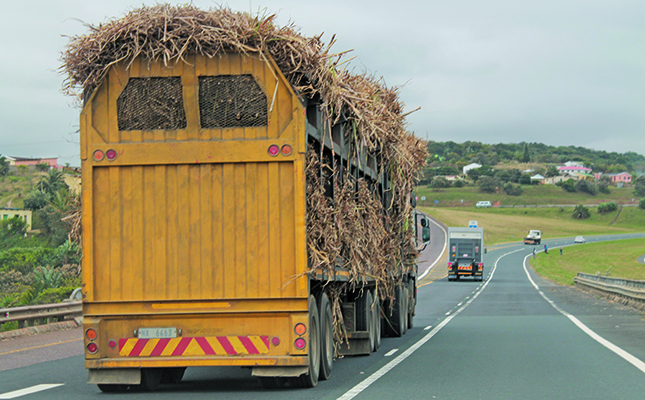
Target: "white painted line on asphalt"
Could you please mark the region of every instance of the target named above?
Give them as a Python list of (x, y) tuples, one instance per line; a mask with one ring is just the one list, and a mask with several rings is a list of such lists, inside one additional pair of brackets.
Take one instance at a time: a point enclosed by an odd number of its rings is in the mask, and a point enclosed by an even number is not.
[(446, 318), (426, 335), (394, 359), (371, 375), (366, 378), (358, 384), (337, 399), (340, 400), (348, 400), (352, 399), (407, 358), (439, 332), (447, 324), (473, 302), (486, 287), (491, 280), (495, 272), (499, 260), (504, 256), (520, 251), (520, 249), (505, 254), (499, 257), (495, 263), (493, 269), (490, 274), (489, 278), (480, 290), (467, 302), (452, 315)]
[(445, 229), (439, 224), (437, 224), (434, 220), (430, 219), (429, 219), (431, 223), (435, 224), (437, 226), (444, 232), (444, 236), (446, 237), (443, 248), (440, 254), (436, 260), (434, 262), (422, 275), (417, 278), (417, 282), (423, 279), (430, 271), (439, 261), (442, 257), (447, 247), (447, 233)]
[(460, 307), (463, 303), (464, 302), (461, 302), (456, 306)]
[(597, 334), (574, 316), (562, 309), (545, 295), (531, 277), (527, 268), (527, 260), (530, 255), (529, 255), (524, 258), (523, 266), (528, 279), (542, 297), (558, 311), (565, 316), (584, 332), (599, 343), (633, 365), (645, 374), (645, 362), (644, 362), (617, 346)]
[(447, 316), (451, 314), (451, 311), (448, 311), (448, 312), (444, 314)]
[(384, 357), (388, 357), (393, 355), (394, 354), (398, 351), (398, 348), (394, 349), (393, 349), (384, 355)]
[(428, 326), (424, 328), (424, 330), (428, 330), (432, 328), (432, 326)]
[(65, 384), (40, 384), (34, 386), (6, 393), (0, 394), (0, 399), (12, 399), (34, 393), (50, 389), (64, 385)]

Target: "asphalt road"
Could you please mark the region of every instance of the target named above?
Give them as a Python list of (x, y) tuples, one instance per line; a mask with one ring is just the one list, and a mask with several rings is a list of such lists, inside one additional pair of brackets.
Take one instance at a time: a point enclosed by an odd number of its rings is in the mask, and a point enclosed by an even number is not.
[[(486, 259), (486, 279), (482, 283), (466, 279), (450, 283), (439, 275), (445, 267), (442, 263), (421, 283), (415, 325), (403, 338), (386, 338), (379, 352), (367, 357), (349, 357), (335, 362), (332, 379), (320, 382), (316, 388), (304, 390), (286, 389), (274, 391), (264, 390), (250, 375), (250, 370), (235, 368), (190, 368), (181, 384), (163, 386), (155, 393), (133, 392), (127, 398), (166, 399), (188, 396), (194, 399), (218, 398), (235, 399), (371, 399), (375, 398), (446, 399), (641, 399), (645, 390), (645, 324), (642, 315), (632, 310), (571, 288), (560, 287), (540, 279), (523, 265), (534, 247), (517, 244), (489, 249)], [(72, 349), (81, 343), (68, 342), (11, 353), (11, 357), (38, 351), (52, 353), (60, 346), (72, 346), (69, 357), (22, 366), (18, 363), (0, 372), (0, 399), (8, 398), (8, 392), (44, 384), (63, 384), (24, 397), (31, 399), (84, 399), (110, 395), (100, 393), (95, 386), (84, 384), (87, 374), (83, 367), (83, 358)], [(573, 240), (547, 241), (550, 248), (571, 244)], [(0, 366), (9, 360), (0, 348)], [(606, 239), (608, 237), (589, 237), (588, 241)], [(560, 255), (550, 250), (549, 255), (537, 254), (548, 257)]]

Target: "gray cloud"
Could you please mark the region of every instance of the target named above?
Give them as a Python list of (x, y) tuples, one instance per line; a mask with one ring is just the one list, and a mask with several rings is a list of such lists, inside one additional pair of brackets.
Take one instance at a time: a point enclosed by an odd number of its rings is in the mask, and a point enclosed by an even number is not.
[[(422, 137), (437, 141), (540, 142), (551, 145), (575, 145), (610, 151), (645, 153), (645, 25), (645, 3), (633, 1), (547, 0), (538, 2), (496, 1), (337, 1), (277, 0), (263, 4), (242, 0), (227, 2), (232, 9), (257, 11), (261, 6), (278, 13), (279, 23), (295, 22), (308, 37), (324, 31), (326, 41), (335, 33), (338, 39), (335, 50), (354, 49), (355, 60), (351, 64), (355, 72), (367, 72), (383, 77), (388, 85), (400, 86), (401, 97), (410, 110), (421, 105), (421, 110), (408, 116), (409, 128)], [(24, 0), (3, 6), (4, 21), (0, 29), (0, 50), (4, 58), (0, 68), (0, 153), (23, 156), (60, 156), (62, 161), (78, 166), (78, 108), (73, 108), (73, 101), (59, 92), (63, 77), (55, 72), (60, 64), (59, 56), (68, 40), (60, 35), (74, 35), (86, 32), (86, 27), (77, 20), (95, 24), (133, 8), (129, 1), (65, 0), (53, 3), (31, 0)], [(193, 1), (196, 5), (205, 8), (217, 6), (213, 1)]]

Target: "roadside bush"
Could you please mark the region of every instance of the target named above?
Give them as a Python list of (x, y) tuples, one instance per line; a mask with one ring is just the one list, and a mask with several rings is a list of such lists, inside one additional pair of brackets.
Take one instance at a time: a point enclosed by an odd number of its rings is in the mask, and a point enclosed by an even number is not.
[(597, 186), (599, 192), (605, 194), (610, 194), (609, 185), (607, 182), (602, 181), (598, 183)]
[(559, 186), (563, 187), (561, 188), (568, 192), (576, 192), (575, 183), (572, 179), (569, 179), (560, 183), (562, 184)]
[(642, 209), (645, 209), (645, 198), (643, 198), (639, 203), (639, 207)]
[(504, 183), (503, 189), (506, 193), (507, 194), (513, 196), (520, 196), (523, 192), (522, 186), (518, 185), (516, 186), (509, 182), (505, 184)]
[(614, 200), (610, 202), (606, 203), (600, 203), (597, 208), (600, 214), (604, 214), (615, 211), (618, 209), (617, 204)]
[(481, 191), (484, 192), (488, 193), (492, 193), (496, 192), (501, 185), (500, 186), (500, 181), (498, 179), (487, 176), (483, 176), (479, 178), (479, 180), (478, 185)]
[(431, 182), (430, 187), (434, 189), (446, 188), (450, 186), (450, 182), (443, 177), (434, 177)]
[(34, 190), (28, 194), (24, 201), (24, 206), (25, 208), (33, 211), (42, 209), (44, 207), (48, 204), (48, 199), (47, 195), (39, 190)]
[(37, 297), (33, 302), (33, 304), (46, 304), (59, 303), (68, 298), (76, 287), (62, 287), (58, 288), (51, 288), (43, 290)]
[(462, 188), (465, 184), (463, 180), (461, 179), (457, 179), (452, 183), (453, 187), (460, 188)]
[(634, 187), (634, 192), (633, 192), (636, 196), (641, 197), (645, 196), (645, 175), (641, 175), (633, 181)]
[(592, 182), (582, 179), (584, 180), (578, 180), (575, 184), (574, 186), (576, 190), (577, 191), (589, 194), (595, 196), (598, 192), (596, 185)]
[(519, 179), (519, 183), (523, 185), (530, 185), (531, 183), (530, 175), (528, 174), (522, 174)]
[(587, 208), (583, 205), (577, 205), (574, 210), (572, 216), (575, 219), (586, 219), (590, 217), (590, 213), (588, 208)]

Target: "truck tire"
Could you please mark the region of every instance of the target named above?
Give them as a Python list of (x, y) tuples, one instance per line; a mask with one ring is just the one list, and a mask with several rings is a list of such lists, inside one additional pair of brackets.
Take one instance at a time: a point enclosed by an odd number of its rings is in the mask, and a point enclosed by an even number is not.
[(373, 350), (375, 352), (380, 348), (381, 342), (381, 329), (382, 325), (381, 320), (381, 308), (380, 301), (378, 296), (378, 292), (379, 291), (375, 290), (374, 295), (374, 304), (372, 308), (372, 313), (373, 317), (372, 318), (375, 340)]
[(141, 390), (148, 391), (152, 391), (156, 390), (161, 382), (163, 372), (163, 368), (141, 368), (141, 382), (138, 386)]
[(333, 321), (331, 306), (329, 299), (326, 293), (323, 292), (320, 297), (319, 307), (320, 311), (321, 337), (321, 359), (319, 380), (326, 380), (330, 378), (332, 370), (334, 354)]
[(407, 328), (410, 329), (415, 325), (413, 321), (415, 313), (416, 301), (414, 293), (415, 293), (415, 284), (414, 280), (410, 280), (408, 284), (408, 290), (409, 294), (408, 299), (408, 315)]
[(175, 384), (179, 383), (182, 379), (185, 373), (186, 367), (174, 367), (170, 368), (164, 368), (163, 371), (161, 381), (162, 384)]
[(98, 388), (103, 392), (108, 393), (122, 393), (126, 391), (128, 389), (129, 385), (125, 384), (97, 384)]
[(395, 292), (394, 300), (389, 302), (389, 305), (386, 310), (385, 317), (385, 325), (387, 336), (396, 337), (402, 337), (405, 331), (407, 316), (405, 305), (405, 291), (402, 284), (395, 286), (394, 292)]
[(316, 386), (318, 382), (320, 369), (321, 348), (319, 315), (319, 311), (315, 297), (311, 294), (309, 297), (309, 325), (308, 329), (309, 333), (308, 354), (309, 361), (308, 372), (296, 378), (290, 378), (292, 385), (297, 388), (312, 388)]

